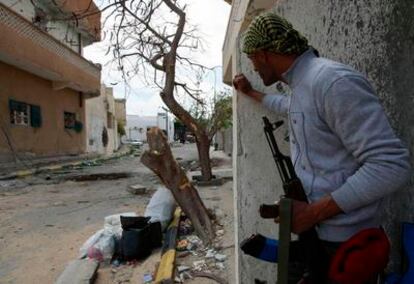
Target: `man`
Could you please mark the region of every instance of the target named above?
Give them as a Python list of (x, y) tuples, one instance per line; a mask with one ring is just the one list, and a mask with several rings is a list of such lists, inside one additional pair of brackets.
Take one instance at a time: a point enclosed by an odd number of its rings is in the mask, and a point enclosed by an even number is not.
[(393, 132), (373, 88), (364, 76), (350, 67), (343, 64), (319, 57), (317, 52), (308, 45), (308, 41), (284, 19), (273, 13), (266, 13), (255, 18), (244, 35), (243, 50), (247, 55), (266, 86), (270, 86), (279, 80), (286, 83), (292, 91), (291, 97), (281, 94), (264, 94), (254, 89), (243, 74), (236, 75), (232, 82), (237, 90), (273, 111), (288, 113), (289, 121), (291, 157), (297, 174), (301, 180), (309, 203), (295, 201), (293, 205), (292, 228), (293, 233), (301, 233), (312, 227), (316, 226), (319, 238), (327, 244), (340, 244), (363, 229), (380, 227), (378, 212), (382, 198), (406, 184), (410, 176), (409, 153)]

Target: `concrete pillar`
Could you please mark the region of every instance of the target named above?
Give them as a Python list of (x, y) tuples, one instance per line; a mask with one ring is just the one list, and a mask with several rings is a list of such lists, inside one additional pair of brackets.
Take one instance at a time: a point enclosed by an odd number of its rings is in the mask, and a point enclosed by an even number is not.
[[(273, 122), (283, 118), (267, 111), (259, 104), (240, 94), (234, 94), (233, 99), (233, 162), (236, 222), (235, 233), (236, 231), (237, 244), (255, 233), (260, 233), (268, 237), (277, 238), (277, 225), (271, 220), (261, 219), (258, 212), (261, 203), (271, 203), (277, 200), (282, 193), (282, 185), (277, 173), (277, 169), (272, 157), (271, 152), (266, 140), (263, 129), (262, 116), (266, 116)], [(277, 265), (260, 261), (249, 256), (245, 256), (239, 248), (236, 257), (236, 273), (239, 277), (236, 283), (255, 283), (254, 279), (265, 280), (269, 283), (274, 283), (277, 275)], [(253, 67), (247, 57), (238, 51), (236, 58), (233, 62), (233, 74), (243, 73), (250, 79), (255, 89), (274, 93), (275, 89), (264, 89), (261, 80), (253, 71)], [(283, 127), (277, 132), (277, 138), (283, 151), (288, 155), (288, 144), (284, 139), (287, 134), (287, 128)]]

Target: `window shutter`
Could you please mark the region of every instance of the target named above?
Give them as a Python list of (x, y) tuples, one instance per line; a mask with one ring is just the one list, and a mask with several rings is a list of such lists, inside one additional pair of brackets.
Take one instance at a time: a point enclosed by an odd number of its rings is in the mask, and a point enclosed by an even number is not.
[(30, 105), (30, 118), (31, 126), (35, 128), (37, 128), (41, 127), (42, 122), (41, 115), (41, 110), (40, 106), (32, 105)]

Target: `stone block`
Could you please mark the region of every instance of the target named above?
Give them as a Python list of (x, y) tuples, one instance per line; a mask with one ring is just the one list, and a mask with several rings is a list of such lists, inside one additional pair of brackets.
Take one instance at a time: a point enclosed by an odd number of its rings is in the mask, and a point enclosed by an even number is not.
[(93, 260), (85, 259), (76, 260), (72, 261), (68, 264), (63, 272), (59, 277), (55, 283), (56, 284), (89, 284), (94, 283), (99, 265), (99, 263)]

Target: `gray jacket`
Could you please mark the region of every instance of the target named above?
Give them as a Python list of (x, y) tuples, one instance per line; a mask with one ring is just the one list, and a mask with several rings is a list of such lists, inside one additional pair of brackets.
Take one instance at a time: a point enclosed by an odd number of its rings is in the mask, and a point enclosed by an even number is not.
[(362, 229), (379, 226), (378, 211), (382, 198), (405, 185), (410, 177), (409, 153), (394, 133), (372, 87), (365, 77), (350, 67), (324, 58), (316, 57), (312, 49), (300, 56), (283, 76), (292, 90), (292, 97), (281, 94), (265, 95), (262, 103), (270, 110), (289, 113), (291, 158), (298, 176), (302, 182), (309, 201), (314, 202), (325, 196), (330, 194), (344, 213), (338, 215), (321, 223), (317, 228), (320, 238), (329, 241), (344, 241)]

